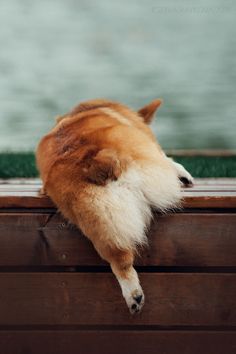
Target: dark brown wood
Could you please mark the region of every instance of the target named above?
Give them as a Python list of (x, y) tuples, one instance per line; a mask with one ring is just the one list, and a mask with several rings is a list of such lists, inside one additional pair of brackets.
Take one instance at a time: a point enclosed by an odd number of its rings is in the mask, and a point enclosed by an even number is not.
[[(153, 265), (207, 265), (216, 266), (223, 265), (234, 266), (236, 257), (235, 237), (236, 219), (236, 214), (203, 215), (193, 214), (176, 214), (169, 216), (159, 216), (153, 226), (149, 237), (151, 245), (147, 252), (143, 252), (143, 261), (138, 264)], [(0, 214), (0, 262), (2, 266), (9, 265), (96, 265), (101, 263), (87, 240), (77, 230), (69, 228), (59, 215), (41, 214)], [(227, 260), (225, 255), (227, 252)]]
[[(140, 252), (141, 257), (136, 260), (136, 265), (155, 266), (196, 266), (205, 267), (210, 266), (214, 267), (227, 266), (232, 267), (236, 266), (236, 214), (231, 213), (225, 214), (178, 213), (164, 216), (156, 215), (148, 236), (150, 246)], [(29, 213), (16, 213), (0, 213), (0, 267), (15, 266), (82, 266), (107, 265), (97, 254), (89, 240), (77, 229), (68, 225), (59, 214)]]
[(195, 274), (167, 273), (156, 274), (144, 273), (139, 275), (146, 295), (146, 305), (141, 314), (137, 316), (130, 315), (124, 302), (117, 282), (111, 273), (0, 273), (0, 280), (0, 326), (27, 325), (123, 325), (127, 326), (142, 325), (169, 326), (236, 326), (236, 274)]
[(218, 209), (216, 208), (222, 209), (223, 208), (228, 209), (232, 208), (232, 209), (236, 208), (236, 194), (232, 193), (231, 193), (227, 195), (223, 194), (219, 195), (211, 193), (202, 193), (204, 194), (198, 196), (189, 194), (185, 195), (184, 200), (183, 206), (185, 209), (194, 208), (213, 208)]
[(204, 214), (198, 213), (186, 213), (181, 214), (174, 214), (166, 216), (157, 216), (154, 220), (149, 236), (150, 248), (143, 254), (142, 259), (145, 265), (182, 266), (216, 267), (225, 266), (236, 266), (236, 213), (226, 214), (218, 214), (208, 213)]
[(20, 193), (13, 195), (1, 195), (0, 193), (0, 208), (5, 208), (3, 209), (12, 208), (28, 208), (32, 209), (37, 208), (55, 208), (55, 206), (49, 198), (44, 196), (40, 196), (36, 193), (29, 193), (27, 192), (25, 196)]
[[(194, 187), (189, 189), (183, 189), (183, 207), (187, 209), (192, 208), (236, 208), (236, 179), (196, 179)], [(39, 191), (41, 187), (39, 180), (35, 180), (35, 186), (31, 179), (28, 183), (19, 181), (14, 183), (11, 181), (8, 183), (0, 184), (0, 208), (55, 208), (55, 207), (51, 200), (46, 196), (39, 195)]]
[(48, 266), (103, 265), (107, 265), (97, 254), (90, 242), (77, 228), (69, 226), (62, 217), (58, 214), (28, 213), (0, 213), (0, 266), (4, 267), (15, 266)]
[[(150, 247), (141, 251), (141, 256), (135, 264), (143, 266), (140, 278), (146, 297), (146, 303), (142, 313), (136, 316), (131, 316), (122, 297), (119, 286), (114, 276), (110, 273), (106, 263), (101, 260), (88, 240), (76, 228), (71, 226), (57, 213), (55, 207), (49, 198), (38, 194), (41, 185), (39, 180), (8, 181), (0, 187), (0, 354), (76, 354), (109, 354), (155, 353), (162, 354), (232, 354), (236, 352), (236, 257), (236, 179), (203, 179), (197, 180), (193, 189), (182, 189), (185, 199), (183, 211), (168, 215), (156, 214), (148, 235)], [(169, 273), (169, 270), (180, 270), (184, 273)]]
[(59, 331), (47, 330), (49, 331), (42, 330), (40, 331), (35, 330), (31, 331), (4, 331), (0, 332), (0, 348), (4, 348), (4, 354), (56, 354), (100, 354), (160, 354), (235, 354), (236, 350), (236, 332), (231, 331), (227, 332), (211, 331), (200, 331), (196, 332), (192, 331), (159, 331), (149, 330), (145, 331), (137, 330), (118, 331), (110, 330), (100, 331), (102, 330), (86, 330), (82, 331), (76, 330)]

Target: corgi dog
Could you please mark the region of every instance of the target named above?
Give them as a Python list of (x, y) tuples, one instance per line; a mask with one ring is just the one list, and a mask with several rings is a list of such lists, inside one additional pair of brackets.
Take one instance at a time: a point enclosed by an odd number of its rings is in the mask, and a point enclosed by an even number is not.
[(100, 256), (110, 264), (112, 270), (120, 285), (123, 296), (131, 313), (138, 313), (144, 305), (144, 294), (136, 271), (133, 266), (135, 256), (141, 247), (147, 244), (146, 232), (151, 221), (153, 208), (163, 212), (180, 206), (182, 184), (190, 185), (194, 182), (192, 176), (186, 171), (184, 167), (166, 156), (157, 141), (149, 126), (157, 110), (162, 103), (162, 99), (156, 99), (136, 112), (122, 104), (104, 99), (98, 99), (81, 103), (68, 113), (58, 118), (55, 126), (39, 143), (36, 154), (37, 165), (42, 180), (45, 193), (50, 197), (64, 217), (72, 223), (78, 226), (91, 241)]

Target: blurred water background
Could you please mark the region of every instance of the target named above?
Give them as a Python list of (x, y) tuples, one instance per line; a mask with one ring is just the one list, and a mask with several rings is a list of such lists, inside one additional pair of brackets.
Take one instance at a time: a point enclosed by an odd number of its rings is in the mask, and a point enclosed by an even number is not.
[(162, 97), (165, 102), (153, 126), (158, 138), (165, 148), (236, 148), (236, 2), (226, 0), (182, 1), (169, 0), (157, 1), (121, 0), (117, 1), (105, 0), (0, 0), (0, 151), (9, 150), (18, 151), (34, 149), (39, 139), (54, 123), (54, 116), (65, 112), (80, 101), (92, 98), (105, 97), (121, 101), (136, 109), (156, 97)]

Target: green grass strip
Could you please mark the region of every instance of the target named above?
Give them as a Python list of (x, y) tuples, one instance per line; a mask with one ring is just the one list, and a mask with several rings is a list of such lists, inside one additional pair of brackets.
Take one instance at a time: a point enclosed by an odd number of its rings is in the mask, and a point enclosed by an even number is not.
[[(175, 161), (180, 163), (195, 177), (236, 177), (236, 156), (219, 157), (211, 156), (207, 157), (203, 156), (195, 156), (191, 157), (187, 156), (177, 156), (173, 158)], [(23, 178), (38, 177), (38, 173), (35, 164), (35, 158), (33, 152), (12, 153), (5, 152), (7, 153), (0, 153), (0, 177), (5, 179), (10, 178)]]
[(5, 152), (7, 153), (0, 153), (0, 178), (4, 178), (5, 179), (10, 178), (14, 178), (16, 177), (21, 178), (26, 177), (24, 178), (38, 177), (38, 172), (36, 168), (35, 161), (35, 157), (33, 152), (11, 153)]
[(196, 178), (206, 178), (215, 177), (215, 178), (219, 177), (223, 178), (224, 177), (236, 177), (236, 156), (231, 156), (223, 157), (211, 156), (207, 157), (203, 156), (195, 156), (191, 157), (183, 156), (174, 157), (175, 161), (180, 163)]

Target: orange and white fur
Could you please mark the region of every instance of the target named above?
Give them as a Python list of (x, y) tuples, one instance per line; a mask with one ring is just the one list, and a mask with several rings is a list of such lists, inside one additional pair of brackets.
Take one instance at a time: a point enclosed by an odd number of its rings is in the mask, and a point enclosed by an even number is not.
[(136, 112), (121, 104), (111, 101), (98, 99), (85, 102), (78, 105), (72, 111), (57, 119), (57, 124), (47, 135), (42, 138), (37, 150), (37, 164), (43, 183), (43, 188), (45, 192), (53, 201), (63, 215), (72, 223), (78, 226), (82, 231), (92, 242), (99, 255), (108, 262), (119, 283), (126, 302), (131, 313), (139, 312), (144, 304), (144, 295), (137, 273), (133, 267), (134, 257), (139, 247), (147, 244), (146, 232), (149, 226), (152, 215), (151, 208), (155, 208), (161, 211), (166, 211), (179, 206), (181, 199), (181, 187), (182, 183), (190, 185), (194, 180), (183, 166), (166, 157), (148, 125), (162, 101), (158, 98)]

